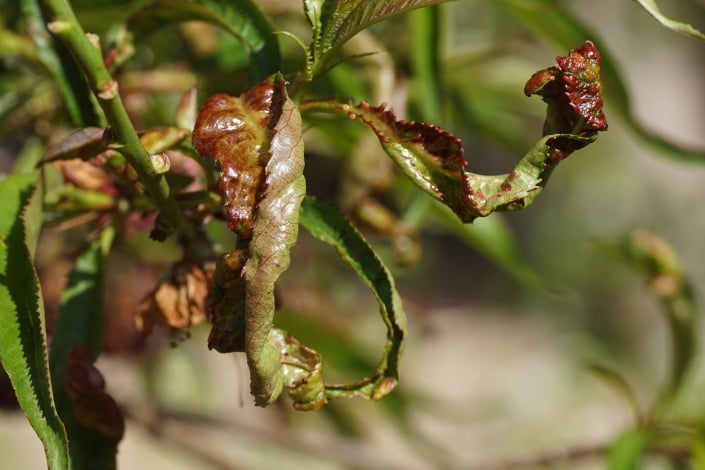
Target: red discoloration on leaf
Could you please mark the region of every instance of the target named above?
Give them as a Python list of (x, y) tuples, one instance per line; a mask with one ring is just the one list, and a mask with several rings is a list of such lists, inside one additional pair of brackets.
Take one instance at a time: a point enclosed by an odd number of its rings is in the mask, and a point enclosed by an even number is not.
[[(599, 77), (601, 54), (590, 40), (583, 45), (571, 50), (568, 56), (560, 56), (556, 58), (558, 66), (542, 70), (534, 74), (527, 82), (524, 91), (527, 96), (539, 94), (548, 105), (547, 117), (544, 126), (543, 135), (559, 133), (577, 135), (583, 137), (592, 137), (599, 131), (607, 130), (607, 122), (603, 112), (602, 85)], [(554, 164), (585, 144), (574, 140), (556, 138), (549, 143), (553, 149), (550, 164)]]
[[(570, 133), (583, 136), (587, 136), (594, 132), (607, 130), (607, 123), (603, 112), (602, 85), (600, 78), (600, 53), (590, 40), (583, 45), (570, 51), (568, 56), (556, 58), (558, 66), (542, 70), (534, 74), (527, 82), (525, 88), (525, 95), (540, 94), (549, 106), (549, 113), (544, 130), (544, 135), (556, 133)], [(556, 113), (555, 119), (551, 119), (551, 110)]]
[(105, 382), (101, 374), (94, 366), (91, 359), (91, 349), (87, 346), (74, 348), (69, 352), (64, 379), (64, 386), (68, 397), (72, 404), (72, 408), (76, 421), (81, 425), (98, 433), (105, 438), (115, 442), (120, 441), (124, 434), (125, 426), (124, 419), (114, 399), (105, 392)]
[(200, 154), (213, 158), (221, 164), (219, 187), (225, 197), (228, 226), (242, 239), (250, 239), (253, 220), (253, 210), (261, 194), (264, 182), (264, 168), (270, 157), (269, 148), (273, 130), (281, 115), (283, 103), (285, 99), (285, 82), (281, 80), (265, 80), (237, 98), (222, 94), (214, 95), (206, 101), (200, 112), (192, 135), (194, 146)]

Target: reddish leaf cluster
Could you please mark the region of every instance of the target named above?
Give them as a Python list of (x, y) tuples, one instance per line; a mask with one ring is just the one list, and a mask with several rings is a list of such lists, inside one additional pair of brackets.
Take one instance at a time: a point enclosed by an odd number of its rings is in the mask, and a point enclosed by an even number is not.
[(539, 94), (549, 106), (548, 114), (544, 128), (544, 134), (565, 133), (589, 137), (598, 131), (607, 130), (607, 122), (603, 112), (602, 87), (599, 74), (601, 57), (600, 53), (593, 43), (589, 40), (583, 45), (571, 50), (568, 56), (557, 56), (556, 60), (558, 65), (535, 73), (525, 85), (525, 95)]

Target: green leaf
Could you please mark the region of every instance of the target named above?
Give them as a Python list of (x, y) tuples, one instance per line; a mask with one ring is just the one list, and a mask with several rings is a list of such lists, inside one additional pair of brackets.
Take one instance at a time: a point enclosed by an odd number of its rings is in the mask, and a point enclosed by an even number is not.
[(375, 296), (380, 308), (380, 314), (387, 328), (387, 339), (382, 357), (374, 374), (355, 383), (344, 385), (326, 385), (326, 393), (332, 397), (360, 396), (371, 399), (379, 399), (391, 392), (397, 384), (399, 372), (399, 365), (405, 337), (406, 317), (391, 275), (380, 259), (350, 222), (335, 208), (312, 197), (307, 197), (302, 204), (300, 222), (313, 236), (336, 249), (343, 260), (351, 266)]
[(510, 173), (499, 175), (483, 175), (465, 172), (466, 163), (461, 142), (453, 135), (435, 126), (426, 123), (399, 121), (391, 110), (387, 110), (384, 106), (373, 107), (363, 101), (358, 105), (328, 101), (310, 101), (301, 105), (302, 109), (311, 110), (333, 111), (361, 121), (375, 132), (383, 148), (409, 178), (423, 190), (452, 209), (463, 222), (472, 222), (475, 218), (486, 216), (496, 210), (518, 210), (530, 204), (543, 188), (554, 165), (573, 150), (584, 146), (594, 141), (594, 134), (586, 137), (569, 134), (554, 134), (545, 136), (521, 159)]
[[(572, 47), (592, 37), (599, 45), (598, 35), (589, 29), (553, 0), (501, 0), (496, 3), (513, 15), (540, 37), (544, 38), (561, 49)], [(603, 54), (600, 72), (604, 85), (605, 100), (616, 110), (635, 133), (644, 141), (660, 152), (686, 161), (705, 162), (705, 151), (686, 148), (661, 136), (645, 127), (634, 114), (630, 96), (616, 64), (612, 59), (612, 55), (602, 46)]]
[[(77, 469), (104, 468), (116, 468), (115, 460), (117, 449), (117, 443), (113, 436), (121, 435), (124, 429), (124, 421), (114, 419), (116, 407), (109, 412), (111, 405), (101, 402), (99, 423), (89, 427), (78, 423), (74, 407), (86, 406), (92, 399), (83, 397), (84, 404), (77, 404), (68, 396), (66, 383), (69, 378), (67, 362), (75, 350), (88, 349), (86, 361), (91, 362), (100, 354), (103, 329), (102, 308), (103, 266), (114, 235), (114, 229), (108, 226), (102, 232), (100, 237), (77, 259), (73, 269), (69, 275), (67, 286), (62, 294), (55, 333), (53, 337), (50, 358), (50, 366), (55, 400), (58, 412), (64, 423), (69, 440), (72, 468)], [(91, 367), (82, 364), (80, 368)], [(89, 420), (83, 419), (84, 424)]]
[(66, 469), (69, 461), (66, 432), (54, 405), (48, 370), (44, 324), (44, 310), (40, 286), (32, 261), (42, 214), (40, 208), (36, 173), (10, 175), (0, 183), (0, 271), (0, 359), (11, 380), (21, 407), (44, 445), (49, 467), (53, 469)]
[(223, 29), (238, 38), (247, 49), (250, 55), (250, 82), (254, 84), (259, 82), (280, 69), (280, 53), (277, 39), (264, 15), (251, 0), (230, 1), (226, 0), (153, 0), (128, 18), (127, 26), (134, 34), (137, 40), (170, 23), (190, 21), (205, 21)]
[(608, 453), (608, 466), (609, 470), (638, 470), (641, 457), (647, 449), (649, 441), (649, 435), (644, 431), (637, 429), (628, 432), (619, 437), (611, 446)]
[(700, 310), (693, 285), (688, 277), (676, 252), (667, 242), (654, 234), (643, 230), (638, 230), (623, 239), (619, 246), (621, 253), (627, 261), (646, 275), (650, 291), (661, 303), (669, 325), (672, 351), (671, 372), (670, 380), (665, 390), (666, 397), (674, 395), (679, 389), (696, 355), (698, 343), (698, 329), (697, 324), (700, 317)]
[(307, 75), (309, 80), (316, 79), (334, 65), (336, 55), (342, 46), (346, 42), (356, 34), (366, 28), (393, 15), (425, 6), (440, 3), (446, 0), (388, 0), (380, 1), (358, 0), (305, 0), (304, 5), (306, 14), (313, 29), (313, 38), (309, 68)]
[(698, 39), (705, 40), (705, 34), (693, 27), (692, 25), (673, 20), (665, 16), (660, 10), (655, 0), (637, 0), (638, 3), (652, 16), (660, 23), (664, 26), (678, 33)]

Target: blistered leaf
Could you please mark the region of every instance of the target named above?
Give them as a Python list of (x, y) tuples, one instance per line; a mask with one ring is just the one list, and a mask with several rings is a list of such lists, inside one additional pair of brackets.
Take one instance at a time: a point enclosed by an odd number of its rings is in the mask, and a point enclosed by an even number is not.
[(294, 408), (305, 411), (315, 410), (327, 404), (327, 396), (322, 374), (323, 365), (321, 357), (315, 350), (307, 347), (286, 332), (277, 328), (273, 328), (270, 333), (268, 344), (280, 352), (283, 369), (284, 380), (289, 390), (289, 395), (292, 399)]
[(21, 407), (44, 445), (49, 468), (62, 469), (68, 467), (68, 456), (67, 439), (63, 424), (58, 417), (54, 404), (49, 376), (44, 325), (44, 312), (42, 294), (32, 260), (42, 215), (37, 188), (37, 174), (12, 174), (0, 182), (0, 275), (0, 360), (10, 379)]
[[(599, 37), (583, 24), (573, 15), (552, 0), (498, 0), (497, 4), (516, 17), (539, 36), (544, 38), (561, 48), (569, 48), (589, 37), (594, 38)], [(621, 114), (628, 126), (644, 141), (660, 152), (670, 156), (688, 161), (705, 162), (705, 151), (685, 147), (662, 136), (645, 126), (634, 113), (629, 93), (616, 64), (609, 53), (604, 50), (600, 71), (605, 87), (605, 95), (613, 110)]]
[(621, 251), (628, 261), (643, 272), (647, 277), (651, 292), (661, 302), (669, 324), (673, 351), (671, 377), (666, 392), (670, 394), (676, 394), (696, 354), (698, 339), (698, 329), (697, 325), (700, 315), (700, 310), (692, 283), (683, 269), (681, 261), (672, 247), (662, 239), (650, 232), (640, 230), (634, 232), (623, 240), (620, 246)]
[(584, 136), (588, 136), (607, 129), (607, 122), (603, 112), (602, 85), (600, 77), (601, 54), (589, 39), (584, 45), (571, 49), (568, 56), (556, 58), (558, 65), (535, 73), (528, 81), (524, 91), (527, 96), (539, 94), (548, 105), (548, 114), (544, 127), (544, 134), (569, 133)]
[(311, 48), (309, 79), (315, 79), (330, 68), (334, 64), (335, 54), (340, 50), (341, 46), (356, 34), (366, 28), (393, 15), (432, 4), (440, 3), (446, 0), (388, 0), (384, 1), (350, 0), (327, 1), (323, 0), (305, 0), (304, 5), (306, 14), (313, 29), (313, 41)]
[(543, 138), (519, 161), (512, 172), (501, 175), (482, 175), (466, 172), (463, 146), (458, 138), (434, 125), (418, 122), (406, 122), (397, 119), (393, 112), (384, 106), (374, 107), (364, 102), (357, 105), (327, 101), (310, 101), (301, 106), (307, 110), (322, 110), (342, 113), (353, 119), (359, 119), (375, 132), (383, 148), (409, 178), (419, 187), (452, 209), (463, 222), (471, 222), (478, 217), (486, 216), (496, 210), (515, 210), (527, 206), (542, 189), (553, 166), (575, 149), (586, 145), (595, 139), (595, 135), (552, 134)]
[[(220, 188), (225, 197), (228, 225), (238, 235), (240, 251), (222, 258), (217, 266), (212, 317), (213, 328), (208, 345), (221, 351), (236, 350), (242, 345), (240, 325), (244, 319), (244, 344), (251, 375), (251, 389), (257, 405), (265, 406), (277, 399), (285, 384), (281, 352), (269, 342), (274, 312), (274, 283), (289, 264), (289, 250), (297, 240), (299, 208), (305, 193), (303, 147), (301, 118), (295, 104), (288, 98), (283, 78), (278, 73), (236, 98), (218, 94), (206, 101), (200, 113), (193, 134), (193, 142), (200, 154), (217, 159), (221, 166)], [(244, 288), (244, 313), (242, 309)]]
[(705, 40), (705, 34), (695, 28), (692, 25), (674, 20), (667, 17), (661, 12), (655, 0), (637, 0), (638, 3), (651, 15), (664, 26), (676, 32), (701, 40)]
[(270, 157), (270, 142), (272, 138), (272, 129), (281, 115), (270, 112), (275, 105), (280, 113), (284, 98), (283, 81), (278, 82), (277, 94), (273, 90), (273, 83), (267, 80), (250, 89), (237, 98), (222, 94), (213, 95), (203, 104), (191, 137), (195, 147), (200, 154), (213, 158), (220, 163), (221, 171), (219, 186), (225, 198), (228, 226), (241, 239), (246, 240), (251, 237), (255, 204), (260, 197), (264, 181), (264, 167)]
[(280, 63), (280, 54), (277, 40), (267, 20), (255, 4), (249, 0), (228, 1), (224, 0), (153, 0), (129, 17), (127, 24), (128, 29), (134, 33), (137, 40), (170, 23), (189, 21), (205, 21), (221, 28), (240, 39), (250, 54), (250, 81), (256, 83), (278, 70)]
[(396, 387), (399, 375), (399, 364), (404, 343), (406, 324), (406, 318), (401, 301), (394, 284), (392, 276), (379, 258), (352, 224), (335, 208), (314, 198), (307, 197), (302, 206), (300, 222), (313, 236), (336, 249), (341, 258), (354, 269), (356, 273), (368, 287), (378, 302), (382, 319), (387, 327), (387, 338), (382, 357), (374, 374), (355, 383), (343, 385), (326, 385), (327, 394), (332, 397), (359, 396), (370, 399), (378, 399), (384, 397)]

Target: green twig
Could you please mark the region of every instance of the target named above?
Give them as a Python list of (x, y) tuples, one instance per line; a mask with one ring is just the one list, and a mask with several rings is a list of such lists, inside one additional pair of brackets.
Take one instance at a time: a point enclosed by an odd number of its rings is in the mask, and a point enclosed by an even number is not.
[(164, 175), (158, 174), (153, 165), (149, 153), (144, 149), (132, 124), (118, 92), (118, 85), (105, 67), (97, 36), (84, 32), (68, 3), (64, 0), (44, 0), (44, 8), (51, 21), (47, 24), (48, 29), (62, 41), (73, 56), (85, 76), (89, 86), (95, 95), (118, 142), (119, 150), (136, 171), (140, 180), (170, 225), (178, 231), (189, 233), (193, 231), (193, 227), (187, 221), (172, 194)]

